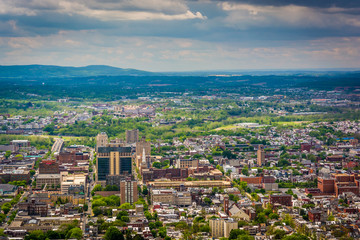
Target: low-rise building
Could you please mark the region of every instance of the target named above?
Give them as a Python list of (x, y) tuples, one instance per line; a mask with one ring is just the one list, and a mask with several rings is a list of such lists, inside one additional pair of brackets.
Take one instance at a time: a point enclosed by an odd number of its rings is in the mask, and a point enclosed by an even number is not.
[(164, 204), (168, 204), (182, 206), (188, 206), (192, 204), (192, 201), (190, 192), (179, 192), (175, 190), (171, 189), (155, 189), (151, 191), (151, 199), (153, 203), (156, 202)]
[(292, 206), (292, 196), (288, 194), (281, 194), (277, 195), (270, 195), (270, 204), (275, 205), (273, 204), (278, 204), (286, 206)]
[(64, 174), (62, 175), (61, 188), (61, 193), (64, 194), (73, 194), (77, 192), (82, 190), (82, 194), (86, 194), (86, 192), (87, 186), (86, 188), (87, 180), (87, 175), (79, 173), (75, 174)]
[(61, 184), (61, 178), (60, 174), (39, 174), (36, 180), (36, 189), (41, 189), (45, 187), (47, 188), (45, 189), (53, 189), (60, 188)]

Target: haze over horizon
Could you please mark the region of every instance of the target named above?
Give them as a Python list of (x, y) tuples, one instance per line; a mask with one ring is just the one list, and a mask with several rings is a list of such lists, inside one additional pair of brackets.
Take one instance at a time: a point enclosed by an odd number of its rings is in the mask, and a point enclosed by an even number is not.
[(181, 1), (159, 0), (144, 1), (138, 0), (115, 1), (79, 0), (16, 0), (12, 1), (0, 0), (0, 65), (21, 65), (38, 64), (68, 66), (106, 65), (124, 68), (130, 68), (156, 72), (182, 71), (239, 70), (346, 68), (360, 68), (360, 1), (341, 0), (322, 1), (278, 0), (265, 1), (261, 0), (216, 1), (206, 0)]

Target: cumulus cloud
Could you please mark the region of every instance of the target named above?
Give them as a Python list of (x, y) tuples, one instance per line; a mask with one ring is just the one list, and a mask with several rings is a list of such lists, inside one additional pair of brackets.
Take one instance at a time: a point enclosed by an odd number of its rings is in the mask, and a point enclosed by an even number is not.
[(356, 27), (360, 27), (360, 15), (352, 14), (356, 11), (360, 11), (360, 9), (349, 9), (334, 7), (321, 9), (295, 5), (275, 6), (267, 6), (253, 5), (230, 2), (224, 2), (219, 4), (222, 9), (228, 12), (228, 15), (224, 21), (230, 26), (237, 27), (241, 29), (258, 26), (284, 26), (307, 27), (317, 27), (321, 28), (332, 27), (341, 27), (345, 26)]
[(278, 7), (290, 5), (302, 6), (306, 7), (317, 8), (328, 8), (332, 7), (349, 8), (356, 8), (360, 7), (360, 3), (359, 1), (347, 0), (315, 0), (317, 1), (311, 0), (228, 0), (228, 2), (236, 3), (241, 4), (247, 4), (263, 6), (273, 6)]
[(14, 0), (10, 1), (4, 0), (0, 0), (0, 14), (8, 14), (34, 16), (44, 12), (55, 12), (70, 15), (74, 15), (78, 14), (92, 18), (96, 18), (105, 21), (128, 20), (151, 20), (155, 19), (166, 20), (206, 19), (200, 12), (192, 12), (188, 7), (184, 1), (168, 0), (125, 0), (119, 1), (107, 0), (103, 1), (97, 0)]
[(225, 1), (203, 0), (0, 0), (0, 64), (30, 64), (79, 65), (102, 64), (156, 71), (189, 70), (276, 68), (340, 67), (356, 67), (360, 61), (360, 1), (341, 0), (232, 0)]

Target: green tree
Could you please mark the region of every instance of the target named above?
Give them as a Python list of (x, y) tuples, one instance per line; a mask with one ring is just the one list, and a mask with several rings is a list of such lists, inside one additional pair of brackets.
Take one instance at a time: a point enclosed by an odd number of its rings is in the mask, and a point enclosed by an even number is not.
[(10, 203), (6, 203), (2, 205), (1, 208), (5, 214), (9, 214), (7, 213), (9, 212), (11, 208), (11, 204)]
[(127, 216), (122, 216), (121, 219), (121, 221), (126, 222), (130, 222), (130, 218)]
[(275, 213), (271, 213), (270, 215), (269, 213), (269, 218), (272, 219), (279, 219), (279, 215)]
[(206, 197), (205, 196), (204, 201), (207, 205), (211, 205), (212, 201), (210, 198)]
[(131, 209), (132, 207), (133, 206), (129, 203), (123, 203), (122, 206), (121, 204), (119, 208), (121, 209), (128, 210), (126, 209)]
[(78, 239), (78, 240), (82, 239), (83, 233), (81, 229), (77, 227), (74, 227), (76, 228), (72, 228), (68, 233), (67, 235), (68, 237), (66, 238), (73, 239)]
[(46, 232), (46, 238), (51, 239), (60, 239), (62, 238), (61, 234), (57, 231), (50, 230)]
[(103, 211), (100, 209), (102, 208), (96, 207), (94, 209), (93, 207), (93, 212), (95, 216), (97, 216), (103, 214)]
[(284, 230), (276, 229), (274, 232), (274, 239), (282, 239), (285, 235), (286, 237), (286, 232)]
[(11, 153), (12, 152), (8, 150), (7, 152), (6, 150), (4, 157), (7, 159), (10, 157)]
[(31, 170), (29, 171), (31, 176), (34, 176), (36, 172), (35, 170)]
[(301, 234), (295, 233), (294, 234), (285, 236), (285, 237), (281, 239), (283, 240), (309, 240), (309, 238)]
[(165, 238), (167, 233), (167, 231), (165, 227), (161, 227), (160, 226), (159, 231), (158, 233), (160, 237)]
[(146, 185), (144, 185), (142, 190), (142, 194), (146, 196), (147, 194), (148, 196), (148, 190)]
[(232, 231), (231, 229), (229, 236), (229, 240), (236, 239), (238, 239), (238, 237), (243, 236), (248, 236), (248, 233), (244, 230), (237, 229), (233, 229)]
[(159, 169), (163, 168), (162, 167), (160, 162), (154, 162), (152, 165), (152, 167)]
[(94, 192), (98, 191), (102, 191), (102, 186), (99, 184), (98, 184), (94, 186), (93, 190)]
[(210, 228), (209, 224), (205, 224), (201, 225), (199, 230), (201, 231), (199, 232), (210, 232)]
[(120, 221), (121, 217), (125, 216), (129, 216), (129, 213), (128, 212), (123, 210), (124, 211), (120, 211), (117, 215), (117, 219), (119, 219)]
[(106, 232), (105, 235), (104, 239), (107, 240), (124, 240), (124, 237), (122, 233), (115, 227), (109, 227)]
[(29, 233), (29, 234), (25, 236), (24, 240), (45, 240), (46, 238), (46, 236), (43, 231), (39, 230), (35, 230)]
[(0, 236), (4, 237), (8, 236), (4, 233), (4, 229), (0, 228)]
[(249, 175), (249, 171), (248, 168), (243, 168), (241, 172), (242, 172), (243, 175), (248, 176)]

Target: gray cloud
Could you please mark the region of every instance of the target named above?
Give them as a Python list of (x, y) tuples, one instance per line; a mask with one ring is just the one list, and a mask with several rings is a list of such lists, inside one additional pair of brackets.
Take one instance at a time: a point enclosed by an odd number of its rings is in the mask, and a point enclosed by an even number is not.
[(309, 7), (322, 8), (340, 7), (341, 8), (359, 8), (360, 6), (360, 1), (352, 0), (229, 0), (229, 2), (240, 3), (244, 3), (253, 5), (270, 6), (276, 6), (274, 7), (293, 5)]
[[(13, 63), (46, 63), (68, 65), (105, 64), (146, 69), (164, 67), (160, 70), (189, 69), (204, 69), (208, 67), (229, 68), (235, 69), (238, 64), (248, 67), (250, 63), (264, 65), (271, 59), (271, 55), (280, 63), (293, 68), (297, 64), (304, 66), (309, 63), (316, 64), (308, 59), (318, 55), (317, 60), (325, 62), (317, 64), (322, 67), (345, 63), (338, 60), (341, 54), (345, 54), (342, 61), (358, 62), (360, 53), (353, 47), (359, 45), (360, 27), (360, 8), (355, 1), (291, 1), (262, 0), (222, 1), (200, 0), (195, 1), (175, 0), (73, 0), (0, 0), (0, 64)], [(325, 57), (335, 57), (331, 63)], [(326, 42), (327, 51), (320, 43)]]

